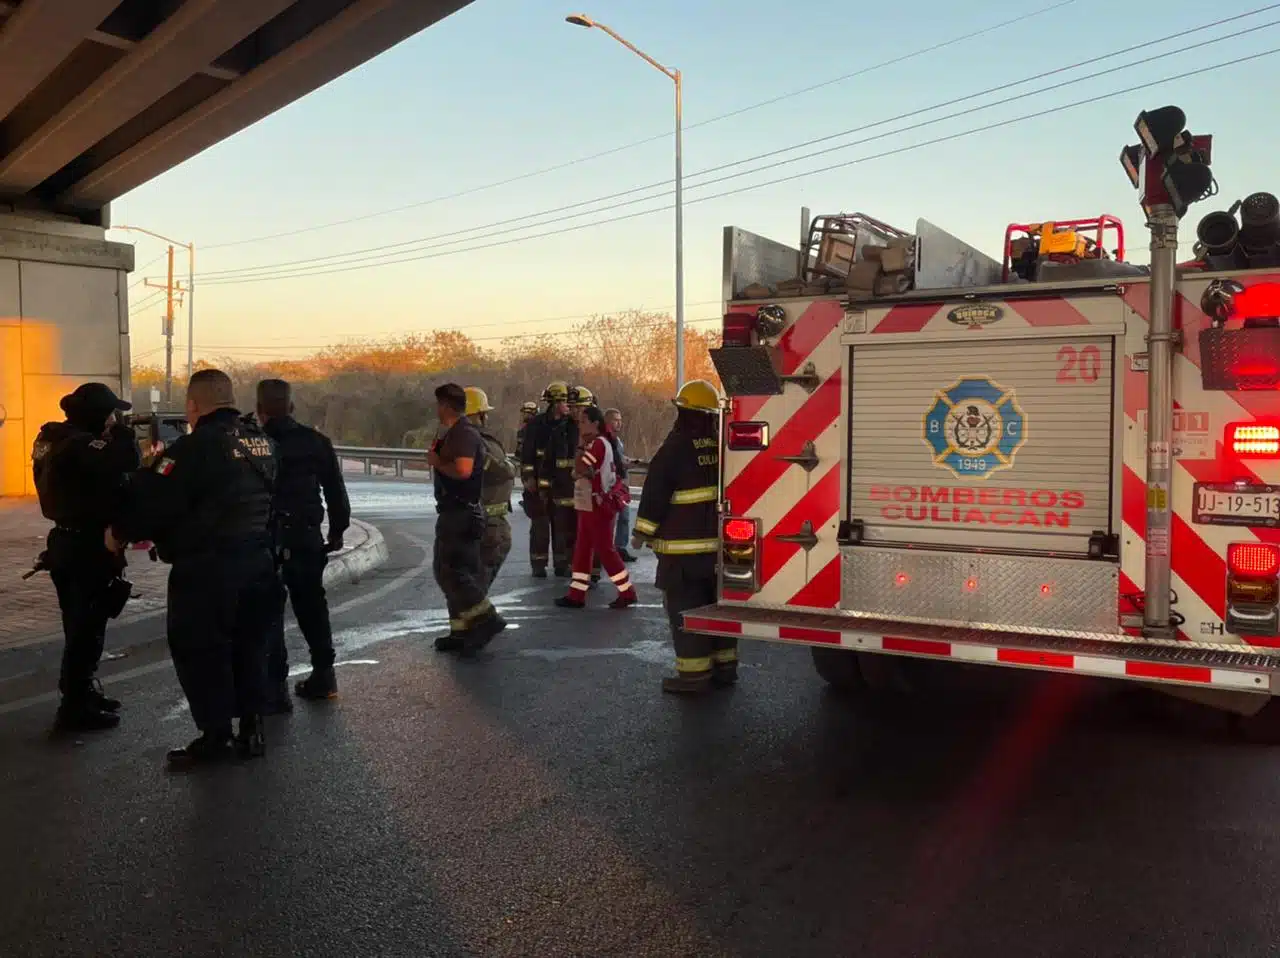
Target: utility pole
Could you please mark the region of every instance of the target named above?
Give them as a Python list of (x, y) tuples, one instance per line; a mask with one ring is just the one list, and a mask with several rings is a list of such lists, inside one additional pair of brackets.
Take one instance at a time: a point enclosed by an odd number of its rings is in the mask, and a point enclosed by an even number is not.
[(164, 290), (166, 294), (166, 305), (163, 323), (163, 334), (165, 338), (165, 382), (164, 399), (166, 407), (170, 406), (172, 401), (173, 334), (174, 330), (174, 245), (169, 245), (167, 249), (167, 276), (165, 284), (154, 284), (148, 280), (143, 280), (146, 286)]

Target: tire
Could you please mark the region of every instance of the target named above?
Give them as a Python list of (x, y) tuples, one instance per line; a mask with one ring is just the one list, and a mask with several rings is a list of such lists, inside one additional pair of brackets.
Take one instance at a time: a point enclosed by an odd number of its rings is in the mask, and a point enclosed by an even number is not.
[(811, 650), (814, 666), (820, 677), (834, 690), (843, 694), (860, 694), (868, 691), (868, 685), (862, 671), (859, 654), (847, 649), (813, 646)]

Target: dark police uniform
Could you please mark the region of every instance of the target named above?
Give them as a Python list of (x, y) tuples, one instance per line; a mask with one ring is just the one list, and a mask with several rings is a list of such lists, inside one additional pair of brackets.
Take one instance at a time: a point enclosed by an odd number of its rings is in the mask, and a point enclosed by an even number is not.
[(106, 624), (121, 611), (132, 589), (123, 578), (124, 559), (105, 548), (105, 531), (120, 503), (126, 474), (139, 467), (139, 452), (132, 430), (118, 423), (105, 432), (105, 421), (110, 412), (130, 408), (101, 384), (87, 384), (105, 389), (105, 394), (89, 396), (90, 409), (77, 408), (72, 400), (86, 387), (67, 397), (68, 421), (43, 425), (32, 448), (33, 476), (43, 514), (55, 524), (47, 536), (47, 550), (42, 559), (54, 583), (62, 616), (64, 643), (59, 682), (62, 703), (58, 716), (59, 725), (70, 728), (104, 728), (116, 725), (119, 702), (105, 697), (95, 686), (94, 678), (104, 647)]
[(511, 511), (510, 503), (516, 476), (516, 471), (500, 442), (495, 436), (481, 429), (480, 434), (485, 444), (486, 452), (482, 485), (482, 503), (485, 515), (485, 529), (480, 545), (482, 562), (487, 575), (486, 589), (492, 586), (512, 547), (511, 527), (507, 517)]
[(450, 635), (436, 643), (441, 651), (459, 650), (471, 655), (506, 627), (487, 597), (488, 579), (481, 555), (481, 541), (485, 531), (485, 518), (481, 504), (486, 455), (485, 443), (476, 427), (464, 417), (460, 417), (432, 447), (444, 463), (450, 463), (462, 458), (473, 459), (473, 471), (467, 479), (450, 478), (437, 469), (433, 471), (437, 514), (433, 561), (435, 579), (445, 594), (450, 622)]
[[(325, 698), (337, 689), (331, 678), (335, 656), (323, 577), (329, 551), (339, 549), (351, 518), (350, 504), (338, 459), (329, 439), (316, 430), (288, 416), (269, 419), (262, 428), (276, 443), (279, 465), (274, 504), (281, 574), (299, 627), (309, 649), (314, 682), (298, 682), (298, 694), (308, 697), (312, 687)], [(274, 687), (286, 682), (289, 673), (283, 627), (283, 607), (281, 603), (268, 659), (268, 678)], [(328, 507), (328, 546), (320, 531)]]
[(222, 408), (200, 418), (192, 432), (176, 440), (151, 469), (130, 475), (127, 509), (113, 527), (117, 538), (130, 541), (153, 540), (162, 559), (172, 564), (168, 586), (167, 635), (176, 672), (202, 736), (185, 749), (171, 753), (171, 758), (218, 759), (229, 749), (232, 718), (241, 717), (241, 745), (254, 755), (262, 752), (260, 720), (266, 700), (266, 657), (269, 628), (280, 595), (272, 551), (271, 502), (278, 466), (273, 442), (259, 428), (241, 420), (236, 409)]
[(551, 477), (542, 475), (541, 465), (555, 420), (548, 409), (538, 414), (525, 426), (519, 450), (522, 482), (534, 484), (534, 491), (524, 493), (525, 509), (531, 521), (529, 544), (530, 559), (533, 575), (545, 578), (554, 545), (557, 565), (561, 563), (563, 550), (555, 540), (552, 524), (553, 507), (550, 498)]
[(650, 463), (635, 523), (636, 536), (646, 539), (658, 557), (656, 586), (663, 591), (676, 657), (677, 678), (663, 682), (668, 691), (696, 691), (714, 677), (721, 682), (731, 682), (737, 673), (737, 638), (730, 636), (710, 636), (685, 632), (681, 613), (716, 601), (719, 542), (717, 505), (719, 460), (719, 440), (716, 435), (700, 436), (677, 428), (670, 433)]

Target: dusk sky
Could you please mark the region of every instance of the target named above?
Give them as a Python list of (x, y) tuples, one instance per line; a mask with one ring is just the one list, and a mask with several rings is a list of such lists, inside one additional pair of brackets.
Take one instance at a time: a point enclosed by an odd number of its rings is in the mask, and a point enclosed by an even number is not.
[[(254, 360), (298, 354), (348, 339), (459, 327), (491, 347), (506, 336), (567, 329), (580, 317), (632, 308), (669, 310), (673, 303), (673, 84), (604, 34), (566, 25), (560, 0), (478, 0), (448, 19), (113, 204), (113, 222), (144, 227), (197, 245), (196, 355)], [(1145, 261), (1147, 239), (1135, 197), (1117, 159), (1139, 110), (1177, 102), (1194, 132), (1215, 133), (1215, 171), (1223, 194), (1196, 207), (1183, 226), (1187, 250), (1200, 216), (1254, 190), (1280, 191), (1271, 171), (1280, 135), (1269, 107), (1280, 56), (1245, 58), (1280, 48), (1280, 4), (1170, 2), (1146, 7), (1093, 0), (919, 1), (909, 5), (747, 0), (587, 0), (585, 11), (685, 76), (686, 310), (702, 329), (714, 328), (719, 311), (722, 227), (731, 224), (794, 243), (802, 205), (816, 214), (861, 210), (909, 231), (922, 216), (997, 257), (1006, 223), (1113, 213), (1125, 219), (1134, 260)], [(162, 278), (164, 244), (113, 231), (138, 246), (131, 300), (135, 362), (161, 362), (160, 302), (141, 283)], [(1224, 68), (978, 133), (825, 172), (805, 173), (1221, 64)], [(1254, 10), (1253, 16), (961, 103), (890, 122), (900, 116)], [(1037, 11), (1040, 15), (888, 66), (879, 65)], [(824, 142), (702, 175), (701, 171), (842, 132)], [(512, 240), (643, 211), (647, 214), (536, 239)], [(818, 84), (823, 87), (710, 123), (714, 118)], [(953, 113), (1024, 94), (1024, 99), (946, 119)], [(175, 368), (185, 356), (185, 316), (178, 326)], [(707, 197), (784, 177), (796, 179), (712, 199)], [(592, 204), (561, 208), (638, 187), (652, 188)], [(552, 172), (495, 184), (558, 165)]]

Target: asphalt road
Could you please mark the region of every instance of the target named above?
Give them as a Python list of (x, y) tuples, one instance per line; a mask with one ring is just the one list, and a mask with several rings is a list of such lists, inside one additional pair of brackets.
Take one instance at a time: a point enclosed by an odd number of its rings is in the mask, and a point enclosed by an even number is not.
[[(334, 594), (342, 699), (273, 722), (267, 760), (183, 776), (165, 772), (163, 753), (192, 733), (154, 621), (112, 642), (134, 647), (109, 684), (128, 703), (120, 730), (72, 742), (48, 739), (53, 704), (38, 697), (39, 674), (0, 681), (0, 956), (254, 956), (537, 956), (650, 956), (1016, 958), (1275, 956), (1280, 855), (1280, 751), (1232, 743), (1216, 719), (1068, 678), (987, 672), (942, 694), (864, 710), (825, 692), (803, 649), (747, 645), (741, 686), (702, 702), (670, 701), (657, 688), (670, 657), (656, 592), (641, 585), (642, 606), (628, 613), (552, 609), (559, 584), (532, 581), (519, 545), (494, 592), (514, 626), (476, 663), (440, 657), (429, 645), (445, 617), (425, 559), (431, 531), (422, 487), (353, 483), (356, 514), (381, 526), (392, 561), (365, 583)], [(652, 557), (644, 558), (637, 579), (651, 582)]]

